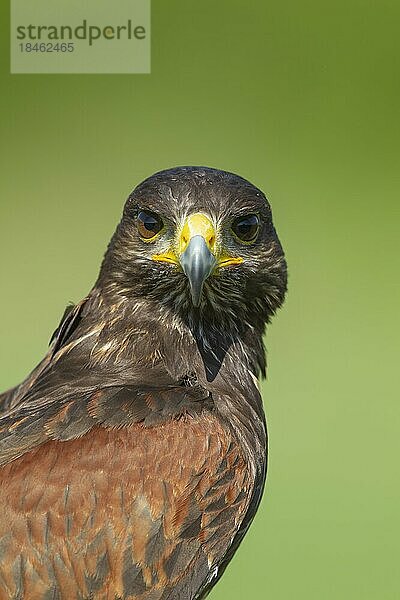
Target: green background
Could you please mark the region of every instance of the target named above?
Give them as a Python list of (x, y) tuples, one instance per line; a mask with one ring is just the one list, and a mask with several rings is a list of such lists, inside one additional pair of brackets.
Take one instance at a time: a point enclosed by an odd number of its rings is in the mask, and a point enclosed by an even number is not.
[(213, 600), (256, 598), (285, 599), (399, 599), (399, 427), (398, 390), (399, 282), (398, 266), (399, 210), (399, 3), (394, 1), (320, 1), (154, 0), (152, 14), (152, 75), (55, 75), (45, 76), (9, 75), (8, 8), (2, 3), (1, 50), (0, 307), (0, 382), (2, 389), (19, 381), (38, 361), (66, 303), (84, 296), (95, 279), (104, 248), (119, 218), (124, 199), (138, 182), (156, 170), (180, 164), (204, 164), (238, 172), (263, 189), (270, 199), (290, 270), (289, 295), (268, 333), (269, 377), (263, 387), (270, 432), (270, 467), (266, 495), (254, 525), (222, 581), (212, 594)]

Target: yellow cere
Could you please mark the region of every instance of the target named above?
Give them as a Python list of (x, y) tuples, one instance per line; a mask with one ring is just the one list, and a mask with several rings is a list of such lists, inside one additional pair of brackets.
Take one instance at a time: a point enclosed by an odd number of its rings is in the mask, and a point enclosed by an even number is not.
[[(192, 238), (197, 235), (202, 236), (205, 240), (210, 251), (216, 256), (217, 252), (217, 234), (214, 226), (211, 220), (204, 213), (196, 213), (189, 216), (186, 220), (183, 226), (178, 232), (176, 243), (176, 253), (172, 247), (164, 253), (152, 255), (153, 260), (173, 264), (179, 265), (179, 257), (184, 253)], [(243, 258), (224, 255), (217, 257), (218, 263), (218, 267), (234, 266), (243, 263)]]
[(195, 213), (188, 217), (180, 233), (178, 244), (178, 248), (179, 254), (182, 254), (186, 249), (190, 241), (194, 236), (199, 235), (204, 238), (211, 252), (215, 254), (216, 236), (215, 229), (210, 219), (204, 213)]

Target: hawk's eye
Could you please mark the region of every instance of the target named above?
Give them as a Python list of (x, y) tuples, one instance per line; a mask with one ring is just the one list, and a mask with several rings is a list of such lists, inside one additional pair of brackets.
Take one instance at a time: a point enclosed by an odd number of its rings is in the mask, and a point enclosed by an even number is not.
[(141, 210), (138, 214), (137, 219), (137, 225), (138, 231), (140, 235), (143, 239), (149, 240), (151, 239), (160, 232), (163, 226), (163, 222), (161, 218), (157, 214), (146, 211)]
[(235, 235), (240, 241), (247, 242), (251, 242), (255, 240), (257, 236), (259, 229), (260, 221), (258, 216), (254, 214), (252, 215), (248, 215), (235, 219), (232, 225), (232, 230)]

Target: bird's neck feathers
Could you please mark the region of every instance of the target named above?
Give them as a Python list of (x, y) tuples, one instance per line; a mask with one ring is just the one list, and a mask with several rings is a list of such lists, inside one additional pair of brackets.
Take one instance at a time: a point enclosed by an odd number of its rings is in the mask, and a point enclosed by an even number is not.
[(262, 322), (253, 325), (241, 320), (218, 322), (194, 310), (185, 315), (149, 298), (129, 298), (116, 294), (111, 296), (100, 287), (95, 287), (89, 297), (87, 316), (87, 325), (91, 322), (91, 314), (95, 315), (94, 323), (100, 334), (94, 335), (92, 343), (97, 345), (100, 336), (106, 348), (114, 348), (121, 358), (126, 354), (140, 356), (143, 348), (151, 354), (176, 356), (176, 364), (180, 363), (178, 355), (186, 358), (185, 363), (178, 368), (190, 368), (190, 363), (194, 356), (201, 356), (207, 381), (213, 381), (218, 374), (227, 354), (233, 354), (238, 364), (242, 364), (251, 372), (253, 377), (265, 376), (266, 365), (263, 338), (266, 325)]
[(130, 300), (121, 297), (110, 302), (110, 296), (104, 296), (100, 288), (95, 287), (85, 300), (68, 312), (55, 335), (53, 346), (53, 370), (67, 373), (69, 378), (73, 371), (78, 380), (82, 379), (82, 387), (92, 386), (94, 382), (103, 381), (109, 386), (165, 389), (183, 385), (203, 389), (208, 397), (213, 399), (214, 406), (223, 419), (236, 431), (243, 447), (247, 449), (253, 463), (263, 464), (266, 444), (266, 435), (263, 409), (257, 381), (258, 374), (265, 371), (264, 351), (261, 333), (250, 329), (244, 330), (241, 335), (203, 326), (191, 330), (188, 324), (165, 308), (146, 299)]
[[(258, 383), (259, 374), (265, 376), (266, 365), (263, 339), (264, 325), (258, 329), (245, 324), (225, 330), (206, 320), (187, 320), (161, 305), (145, 299), (126, 301), (109, 312), (112, 316), (107, 333), (110, 342), (116, 338), (121, 340), (120, 344), (129, 354), (129, 347), (124, 340), (127, 336), (134, 346), (133, 355), (139, 357), (144, 354), (158, 358), (153, 363), (154, 372), (149, 374), (157, 384), (157, 370), (165, 368), (168, 374), (173, 380), (201, 386), (211, 394), (218, 412), (236, 431), (241, 442), (253, 459), (257, 455), (261, 464), (265, 458), (266, 438), (265, 418)], [(119, 311), (122, 315), (121, 321), (126, 329), (120, 330), (115, 316)], [(132, 339), (131, 331), (141, 332)]]
[[(129, 231), (123, 219), (111, 240), (103, 261), (95, 288), (100, 292), (105, 304), (112, 306), (130, 306), (135, 314), (143, 309), (156, 315), (158, 320), (166, 322), (169, 328), (172, 322), (178, 327), (188, 328), (197, 340), (204, 341), (205, 345), (215, 345), (222, 336), (233, 339), (253, 338), (259, 346), (267, 324), (283, 301), (286, 288), (285, 278), (280, 271), (285, 269), (284, 258), (279, 256), (267, 266), (253, 271), (250, 282), (240, 279), (240, 272), (235, 275), (239, 278), (209, 277), (204, 285), (200, 305), (196, 308), (192, 301), (188, 279), (181, 273), (171, 270), (171, 265), (155, 262), (143, 256), (135, 248), (131, 254), (127, 252)], [(132, 263), (137, 267), (133, 270)]]

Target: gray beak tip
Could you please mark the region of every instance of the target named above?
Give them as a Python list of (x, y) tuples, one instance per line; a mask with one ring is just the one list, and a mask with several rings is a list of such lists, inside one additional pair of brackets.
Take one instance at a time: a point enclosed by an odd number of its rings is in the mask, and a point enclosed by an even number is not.
[(200, 305), (203, 286), (205, 281), (211, 274), (216, 264), (216, 259), (209, 249), (205, 239), (200, 235), (195, 235), (190, 241), (185, 251), (180, 258), (182, 268), (189, 281), (190, 285), (193, 304), (196, 308)]

